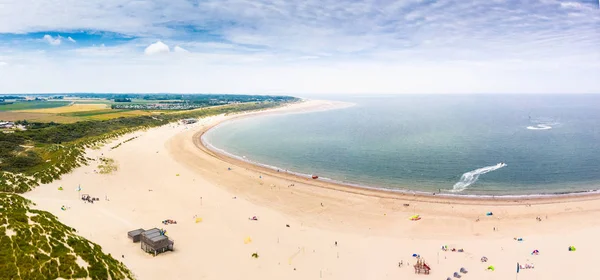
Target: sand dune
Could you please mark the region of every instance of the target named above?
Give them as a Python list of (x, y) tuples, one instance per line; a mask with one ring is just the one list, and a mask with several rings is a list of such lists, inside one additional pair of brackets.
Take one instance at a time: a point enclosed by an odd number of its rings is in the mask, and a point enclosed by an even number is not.
[[(210, 151), (200, 145), (199, 136), (209, 127), (237, 116), (217, 116), (202, 120), (194, 125), (170, 125), (132, 134), (139, 137), (111, 151), (112, 146), (133, 136), (126, 135), (100, 150), (89, 150), (88, 157), (95, 158), (102, 155), (114, 159), (120, 169), (112, 175), (95, 174), (97, 163), (77, 169), (60, 180), (37, 188), (25, 196), (37, 203), (38, 208), (52, 212), (64, 223), (77, 229), (81, 235), (101, 245), (106, 252), (118, 257), (141, 279), (445, 279), (464, 266), (470, 271), (461, 279), (514, 279), (517, 262), (535, 264), (535, 269), (522, 270), (517, 279), (593, 279), (595, 260), (600, 243), (597, 239), (600, 233), (600, 204), (595, 196), (519, 201), (470, 200), (438, 197), (424, 197), (355, 189), (260, 168), (228, 158)], [(169, 237), (175, 240), (175, 251), (153, 257), (144, 253), (126, 237), (126, 232), (141, 227), (146, 228), (157, 227), (166, 229)], [(276, 110), (282, 112), (335, 108), (346, 104), (321, 101), (310, 101)], [(414, 264), (413, 253), (420, 254), (432, 268), (430, 276), (415, 275), (411, 266), (398, 267), (398, 262)], [(75, 190), (80, 183), (84, 193), (101, 198), (99, 202), (92, 204), (83, 203)], [(464, 249), (464, 253), (440, 251), (442, 245)], [(160, 222), (165, 219), (177, 220), (178, 224), (165, 226)], [(415, 214), (422, 215), (421, 221), (409, 221), (408, 217)], [(488, 265), (495, 265), (495, 272), (485, 271)], [(566, 250), (571, 245), (578, 247), (576, 253)], [(541, 254), (534, 256), (529, 253), (537, 248)], [(487, 263), (480, 263), (481, 256), (489, 258)], [(195, 223), (195, 216), (203, 218), (202, 223)], [(523, 237), (523, 242), (516, 242), (512, 237)], [(253, 241), (245, 245), (244, 240), (249, 237)], [(60, 210), (62, 205), (70, 207), (67, 211)], [(484, 215), (488, 211), (495, 213), (490, 217)], [(256, 215), (259, 221), (247, 220)], [(256, 251), (258, 259), (250, 257)]]

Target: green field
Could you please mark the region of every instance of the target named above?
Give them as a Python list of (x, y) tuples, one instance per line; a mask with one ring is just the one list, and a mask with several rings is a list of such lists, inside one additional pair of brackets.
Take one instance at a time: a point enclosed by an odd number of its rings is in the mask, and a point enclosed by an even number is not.
[(54, 108), (59, 107), (66, 106), (71, 103), (67, 101), (19, 101), (11, 104), (7, 104), (3, 105), (0, 102), (0, 111), (9, 111), (22, 110), (41, 109)]
[(123, 110), (115, 109), (106, 109), (104, 110), (85, 111), (81, 112), (64, 113), (60, 115), (75, 117), (89, 117), (99, 115), (110, 114), (122, 112), (128, 110), (121, 109)]

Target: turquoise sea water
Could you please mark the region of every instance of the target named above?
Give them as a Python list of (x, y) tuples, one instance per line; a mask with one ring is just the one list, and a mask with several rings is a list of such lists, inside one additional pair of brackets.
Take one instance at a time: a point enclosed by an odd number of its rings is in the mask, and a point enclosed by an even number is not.
[(542, 194), (587, 191), (600, 188), (600, 95), (403, 95), (382, 97), (336, 97), (339, 100), (356, 103), (353, 107), (335, 110), (309, 113), (253, 117), (223, 124), (207, 133), (204, 139), (216, 147), (250, 160), (305, 174), (314, 174), (331, 179), (374, 187), (432, 192), (473, 195)]

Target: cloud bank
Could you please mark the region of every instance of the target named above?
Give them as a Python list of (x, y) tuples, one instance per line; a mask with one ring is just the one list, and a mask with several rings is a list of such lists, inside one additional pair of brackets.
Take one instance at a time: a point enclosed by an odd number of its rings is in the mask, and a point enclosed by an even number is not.
[[(529, 1), (495, 0), (484, 1), (436, 0), (373, 1), (365, 0), (319, 0), (295, 1), (261, 0), (152, 1), (99, 0), (42, 2), (31, 5), (31, 0), (5, 0), (4, 8), (0, 10), (0, 59), (10, 65), (1, 69), (0, 75), (10, 76), (9, 83), (0, 83), (0, 92), (57, 91), (147, 91), (282, 93), (543, 93), (600, 92), (597, 74), (600, 69), (600, 13), (596, 1), (533, 0)], [(133, 79), (134, 73), (151, 77), (155, 82)], [(177, 70), (178, 75), (153, 75)], [(45, 44), (36, 44), (34, 39), (41, 38)]]

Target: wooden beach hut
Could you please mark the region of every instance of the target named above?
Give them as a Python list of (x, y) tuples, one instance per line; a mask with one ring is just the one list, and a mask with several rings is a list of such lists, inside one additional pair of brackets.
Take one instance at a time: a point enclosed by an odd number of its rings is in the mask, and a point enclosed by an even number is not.
[(133, 230), (128, 232), (128, 238), (132, 239), (132, 240), (134, 243), (139, 242), (141, 238), (141, 235), (145, 230), (141, 228), (139, 229)]
[(167, 236), (157, 228), (152, 229), (148, 230), (141, 233), (141, 239), (140, 237), (141, 245), (141, 249), (148, 253), (154, 253), (154, 255), (173, 249), (174, 242), (171, 240), (169, 240)]

